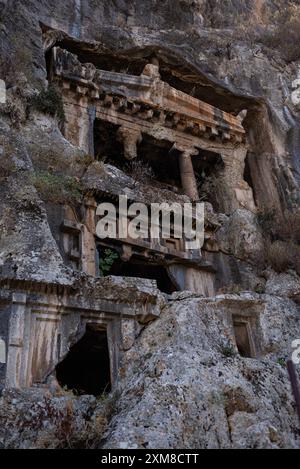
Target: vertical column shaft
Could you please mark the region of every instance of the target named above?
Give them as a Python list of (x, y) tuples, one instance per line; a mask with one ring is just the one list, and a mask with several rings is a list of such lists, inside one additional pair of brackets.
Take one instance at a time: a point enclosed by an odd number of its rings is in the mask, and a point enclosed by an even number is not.
[(26, 294), (20, 293), (13, 294), (10, 320), (9, 327), (9, 337), (8, 350), (6, 374), (6, 387), (11, 388), (18, 388), (24, 384), (22, 381), (22, 367), (24, 367), (24, 363), (22, 361), (22, 354), (24, 342), (25, 319), (26, 303)]
[(96, 231), (95, 216), (97, 205), (96, 201), (92, 198), (90, 198), (85, 200), (85, 221), (83, 226), (82, 237), (83, 235), (82, 244), (82, 270), (89, 275), (96, 276), (97, 274), (96, 258), (97, 252), (95, 240)]
[(199, 199), (198, 189), (191, 156), (193, 155), (193, 151), (185, 150), (180, 153), (179, 160), (180, 172), (181, 176), (182, 186), (186, 194), (194, 201)]

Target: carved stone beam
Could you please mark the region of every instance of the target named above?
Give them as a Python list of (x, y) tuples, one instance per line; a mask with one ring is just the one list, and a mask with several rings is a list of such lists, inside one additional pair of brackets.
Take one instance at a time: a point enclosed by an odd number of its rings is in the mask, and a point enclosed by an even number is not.
[(179, 159), (179, 163), (181, 179), (183, 189), (188, 196), (194, 201), (199, 200), (199, 196), (198, 192), (197, 183), (194, 171), (192, 160), (192, 156), (198, 155), (199, 151), (193, 147), (186, 147), (179, 145), (175, 144), (173, 148), (180, 152)]
[(142, 140), (142, 135), (139, 129), (129, 129), (124, 127), (120, 127), (118, 131), (118, 136), (119, 140), (123, 143), (124, 149), (124, 155), (126, 159), (131, 160), (137, 157), (137, 146)]

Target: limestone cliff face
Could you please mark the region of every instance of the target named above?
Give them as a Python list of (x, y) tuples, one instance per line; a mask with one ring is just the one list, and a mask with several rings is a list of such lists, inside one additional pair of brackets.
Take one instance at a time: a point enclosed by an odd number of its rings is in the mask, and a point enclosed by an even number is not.
[[(206, 298), (187, 292), (159, 296), (157, 311), (146, 320), (138, 313), (121, 348), (118, 389), (105, 403), (90, 396), (76, 397), (64, 394), (55, 381), (44, 381), (39, 388), (24, 391), (6, 390), (0, 400), (0, 447), (57, 447), (61, 446), (116, 448), (295, 448), (300, 446), (297, 416), (284, 363), (292, 351), (292, 341), (300, 338), (299, 226), (295, 223), (292, 234), (279, 233), (269, 226), (269, 217), (284, 221), (283, 228), (292, 224), (286, 213), (294, 215), (299, 211), (300, 125), (300, 52), (293, 46), (300, 14), (297, 1), (209, 0), (65, 0), (0, 0), (0, 77), (6, 84), (6, 104), (0, 104), (0, 280), (5, 286), (1, 301), (6, 301), (11, 283), (26, 282), (27, 286), (38, 282), (76, 289), (86, 309), (92, 310), (93, 300), (105, 301), (144, 304), (158, 297), (155, 285), (141, 300), (137, 287), (127, 291), (126, 282), (110, 281), (102, 285), (86, 282), (66, 263), (59, 245), (59, 232), (63, 203), (74, 210), (74, 218), (83, 221), (77, 191), (107, 190), (115, 196), (121, 193), (148, 203), (158, 199), (187, 201), (186, 197), (163, 188), (136, 186), (132, 178), (113, 166), (93, 161), (82, 151), (64, 138), (60, 121), (32, 104), (49, 83), (49, 49), (58, 46), (77, 56), (81, 63), (90, 63), (99, 68), (138, 75), (153, 58), (159, 62), (162, 79), (174, 87), (222, 110), (243, 117), (248, 151), (245, 164), (244, 178), (253, 190), (255, 206), (252, 211), (246, 208), (220, 213), (209, 200), (207, 217), (211, 232), (203, 253), (204, 259), (215, 266), (217, 297)], [(235, 328), (251, 327), (252, 337), (244, 358), (236, 344)], [(218, 179), (212, 174), (203, 185), (203, 190), (218, 199)], [(276, 249), (271, 266), (263, 262), (270, 243)], [(69, 186), (57, 193), (49, 187), (49, 178)], [(276, 262), (282, 250), (289, 253), (283, 267)], [(0, 336), (5, 328), (0, 319)], [(66, 298), (59, 298), (59, 308)], [(227, 289), (237, 290), (227, 295)]]
[[(136, 330), (134, 342), (127, 344), (120, 370), (120, 383), (117, 393), (103, 400), (90, 396), (76, 397), (51, 385), (21, 392), (7, 391), (0, 400), (0, 441), (4, 448), (50, 448), (65, 447), (78, 448), (153, 449), (157, 448), (172, 449), (214, 448), (259, 449), (299, 448), (299, 435), (297, 418), (284, 361), (290, 353), (292, 340), (300, 334), (299, 311), (292, 300), (272, 295), (262, 295), (247, 293), (239, 295), (222, 295), (209, 299), (186, 293), (175, 294), (163, 309), (160, 318), (142, 329)], [(240, 357), (235, 344), (231, 322), (232, 313), (237, 316), (243, 314), (252, 316), (257, 341), (256, 350), (256, 359)], [(288, 285), (287, 279), (281, 279), (281, 285)], [(269, 290), (275, 292), (274, 286), (269, 285)]]
[[(249, 111), (244, 125), (248, 128), (248, 140), (251, 146), (248, 159), (255, 197), (259, 206), (283, 208), (294, 206), (298, 200), (298, 169), (299, 164), (298, 111), (297, 90), (293, 85), (298, 76), (298, 60), (285, 60), (281, 48), (272, 48), (264, 39), (267, 33), (273, 31), (272, 24), (280, 19), (279, 11), (285, 12), (286, 2), (275, 1), (265, 2), (240, 1), (216, 2), (197, 1), (155, 2), (123, 2), (71, 1), (62, 3), (52, 2), (16, 2), (9, 0), (3, 3), (1, 29), (1, 59), (3, 63), (2, 76), (7, 75), (7, 65), (14, 56), (12, 74), (25, 73), (30, 84), (40, 87), (46, 82), (46, 68), (41, 31), (51, 28), (47, 40), (48, 46), (60, 41), (83, 57), (95, 63), (102, 63), (101, 54), (109, 61), (117, 57), (125, 63), (144, 61), (154, 53), (160, 58), (166, 75), (172, 73), (171, 79), (175, 82), (182, 79), (181, 85), (189, 92), (223, 109), (237, 113), (245, 108)], [(293, 38), (286, 37), (287, 47)], [(293, 6), (296, 2), (288, 2)]]
[[(265, 295), (261, 296), (248, 294), (219, 296), (213, 299), (189, 298), (181, 293), (165, 308), (159, 320), (146, 328), (140, 335), (135, 345), (127, 352), (123, 366), (125, 375), (117, 415), (113, 417), (104, 439), (104, 448), (266, 448), (299, 447), (299, 436), (296, 430), (297, 422), (291, 415), (292, 402), (290, 398), (289, 385), (280, 357), (284, 356), (289, 347), (289, 343), (295, 333), (299, 334), (299, 315), (292, 301)], [(257, 360), (242, 358), (238, 355), (232, 340), (232, 330), (230, 326), (230, 315), (248, 311), (256, 321), (256, 333), (261, 337)]]

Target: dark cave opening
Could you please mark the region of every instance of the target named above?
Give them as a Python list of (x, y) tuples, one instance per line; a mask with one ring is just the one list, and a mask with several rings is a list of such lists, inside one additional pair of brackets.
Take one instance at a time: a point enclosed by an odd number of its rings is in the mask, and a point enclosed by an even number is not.
[(111, 388), (110, 366), (110, 362), (107, 337), (106, 331), (100, 330), (93, 326), (87, 326), (84, 336), (72, 347), (63, 361), (56, 366), (56, 376), (60, 385), (81, 395), (86, 394), (97, 396), (110, 392)]
[(195, 173), (198, 177), (200, 183), (205, 181), (205, 178), (210, 176), (218, 172), (225, 167), (222, 158), (220, 154), (200, 149), (198, 156), (193, 157), (193, 164)]
[(137, 158), (130, 161), (124, 157), (123, 145), (117, 134), (119, 126), (100, 119), (96, 119), (94, 125), (94, 142), (95, 158), (106, 163), (112, 164), (126, 173), (138, 182), (147, 183), (147, 174), (151, 180), (151, 184), (155, 184), (155, 182), (162, 183), (171, 190), (181, 191), (181, 183), (178, 156), (178, 151), (174, 150), (171, 151), (173, 144), (170, 142), (162, 140), (157, 140), (143, 133), (143, 138), (137, 149)]
[(252, 176), (251, 171), (250, 161), (249, 161), (251, 157), (251, 153), (248, 152), (245, 161), (245, 166), (244, 173), (243, 177), (252, 190), (255, 204), (257, 205), (257, 201), (255, 191), (255, 187), (254, 185)]
[[(178, 291), (178, 287), (174, 284), (165, 267), (161, 265), (146, 261), (137, 256), (133, 256), (127, 261), (122, 260), (119, 254), (118, 254), (110, 266), (109, 271), (105, 272), (104, 275), (118, 276), (148, 279), (156, 280), (158, 289), (164, 293), (171, 294), (176, 291)], [(107, 247), (98, 246), (98, 249), (100, 261), (104, 258), (107, 251)], [(116, 253), (119, 251), (112, 249), (108, 250), (112, 252)]]
[(52, 64), (53, 60), (53, 56), (52, 49), (50, 49), (45, 52), (45, 60), (47, 76), (47, 80), (50, 81), (53, 79), (52, 73), (52, 69), (53, 65)]
[(162, 140), (158, 140), (144, 133), (142, 141), (138, 146), (138, 152), (137, 160), (150, 167), (156, 180), (162, 183), (172, 189), (181, 190), (181, 181), (178, 157), (180, 153), (176, 150), (171, 150), (174, 145), (170, 142)]
[(119, 126), (106, 121), (100, 119), (96, 119), (94, 123), (94, 153), (95, 159), (108, 163), (112, 164), (118, 168), (122, 169), (127, 161), (124, 156), (123, 146), (122, 142), (118, 138), (117, 134)]
[(213, 182), (217, 180), (218, 175), (221, 173), (224, 168), (224, 163), (220, 154), (201, 149), (198, 156), (194, 156), (192, 160), (195, 174), (197, 181), (198, 190), (200, 199), (211, 203), (216, 211), (218, 210), (219, 204), (217, 198), (217, 193), (215, 189)]

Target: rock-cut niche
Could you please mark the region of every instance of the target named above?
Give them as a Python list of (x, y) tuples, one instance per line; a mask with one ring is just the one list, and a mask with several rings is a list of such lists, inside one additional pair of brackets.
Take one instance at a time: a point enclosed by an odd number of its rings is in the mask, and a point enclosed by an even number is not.
[(98, 396), (104, 393), (108, 393), (111, 389), (110, 361), (107, 337), (107, 333), (103, 330), (99, 330), (95, 327), (91, 326), (87, 326), (84, 336), (72, 347), (67, 355), (62, 362), (57, 365), (56, 370), (56, 376), (58, 381), (61, 386), (78, 394), (86, 394)]

